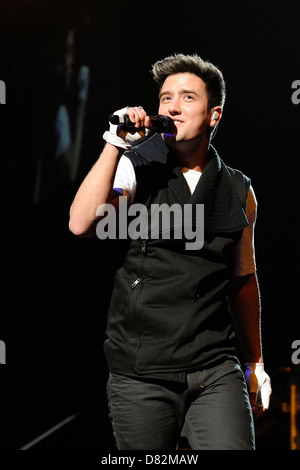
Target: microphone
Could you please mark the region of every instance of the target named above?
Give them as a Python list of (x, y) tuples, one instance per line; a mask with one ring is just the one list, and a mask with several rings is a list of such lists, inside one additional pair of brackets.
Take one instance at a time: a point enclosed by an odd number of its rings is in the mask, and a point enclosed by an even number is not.
[[(161, 133), (166, 132), (171, 132), (175, 130), (175, 126), (173, 121), (170, 117), (163, 115), (158, 115), (156, 116), (149, 116), (151, 122), (153, 127), (150, 130)], [(120, 115), (113, 114), (108, 117), (111, 124), (119, 125), (126, 131), (133, 131), (138, 132), (138, 130), (130, 120), (128, 115)]]

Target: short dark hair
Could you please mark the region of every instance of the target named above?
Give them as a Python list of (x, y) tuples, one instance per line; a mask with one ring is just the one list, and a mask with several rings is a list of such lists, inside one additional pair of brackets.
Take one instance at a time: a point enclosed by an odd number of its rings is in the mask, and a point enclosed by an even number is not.
[(160, 89), (168, 76), (172, 74), (185, 73), (192, 73), (198, 76), (204, 81), (206, 88), (206, 92), (208, 100), (208, 108), (210, 109), (216, 106), (220, 106), (223, 108), (225, 102), (226, 92), (225, 82), (221, 71), (213, 64), (200, 58), (197, 54), (190, 55), (176, 54), (167, 57), (164, 59), (156, 62), (152, 67), (152, 72), (154, 80)]

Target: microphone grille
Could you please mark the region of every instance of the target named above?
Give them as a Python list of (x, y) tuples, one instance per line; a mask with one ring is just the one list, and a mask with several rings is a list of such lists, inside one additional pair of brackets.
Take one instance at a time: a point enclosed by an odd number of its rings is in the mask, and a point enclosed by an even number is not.
[(112, 124), (118, 125), (120, 122), (120, 117), (118, 115), (112, 114), (110, 115), (109, 116), (109, 122)]
[(175, 125), (174, 124), (173, 119), (168, 116), (163, 115), (159, 115), (159, 117), (162, 127), (163, 132), (170, 132), (174, 130), (175, 129)]

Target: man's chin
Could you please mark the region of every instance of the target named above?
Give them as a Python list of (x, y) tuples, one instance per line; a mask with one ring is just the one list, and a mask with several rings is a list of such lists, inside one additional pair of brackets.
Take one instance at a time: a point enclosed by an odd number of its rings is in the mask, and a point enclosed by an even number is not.
[(197, 139), (186, 139), (177, 134), (170, 134), (166, 133), (162, 135), (164, 136), (163, 137), (166, 142), (167, 143), (171, 145), (173, 144), (174, 145), (179, 146), (187, 144)]
[(171, 141), (176, 142), (177, 138), (177, 133), (166, 133), (162, 134), (163, 139), (167, 141)]

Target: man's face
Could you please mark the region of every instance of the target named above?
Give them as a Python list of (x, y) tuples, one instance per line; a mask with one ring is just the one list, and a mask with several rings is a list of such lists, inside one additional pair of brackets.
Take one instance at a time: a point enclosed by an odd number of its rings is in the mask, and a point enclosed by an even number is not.
[(205, 84), (201, 78), (194, 74), (188, 73), (170, 74), (166, 79), (160, 91), (159, 98), (159, 114), (170, 116), (174, 121), (177, 131), (175, 136), (169, 137), (177, 142), (195, 141), (199, 140), (200, 143), (202, 137), (206, 132), (207, 127), (210, 120), (208, 110), (208, 101), (205, 88)]

